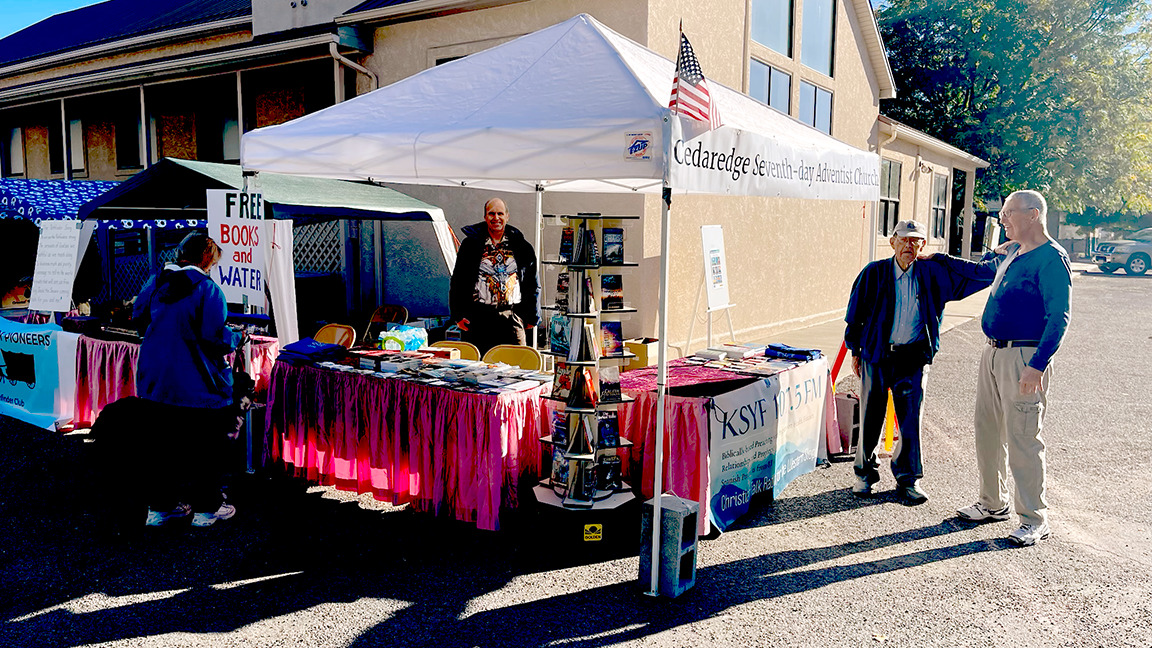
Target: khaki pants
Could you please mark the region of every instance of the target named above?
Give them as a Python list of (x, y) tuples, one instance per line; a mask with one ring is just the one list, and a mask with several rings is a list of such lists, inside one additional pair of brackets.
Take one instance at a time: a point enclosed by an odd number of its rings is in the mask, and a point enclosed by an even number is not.
[(1052, 369), (1051, 364), (1041, 377), (1041, 390), (1034, 394), (1020, 394), (1019, 378), (1034, 353), (1034, 347), (996, 348), (989, 345), (984, 348), (979, 368), (975, 415), (975, 439), (980, 488), (980, 502), (992, 511), (1008, 506), (1007, 470), (1010, 466), (1016, 485), (1014, 506), (1022, 524), (1042, 525), (1047, 523), (1045, 444), (1040, 435), (1047, 403), (1047, 393)]

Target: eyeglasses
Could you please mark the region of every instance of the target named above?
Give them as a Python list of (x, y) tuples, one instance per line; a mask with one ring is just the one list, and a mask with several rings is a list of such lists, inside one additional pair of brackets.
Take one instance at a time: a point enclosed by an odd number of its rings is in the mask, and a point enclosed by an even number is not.
[(900, 244), (914, 246), (922, 245), (926, 242), (925, 239), (916, 237), (896, 237), (897, 244)]
[(1039, 208), (1033, 207), (1028, 208), (1020, 209), (1011, 208), (1007, 209), (1001, 209), (999, 213), (1002, 216), (1006, 216), (1010, 215), (1014, 213), (1020, 213), (1033, 210)]

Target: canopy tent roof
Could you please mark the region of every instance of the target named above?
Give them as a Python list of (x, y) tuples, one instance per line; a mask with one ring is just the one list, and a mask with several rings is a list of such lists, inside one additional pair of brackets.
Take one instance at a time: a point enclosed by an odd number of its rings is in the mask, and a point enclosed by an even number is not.
[(120, 183), (109, 181), (68, 180), (45, 180), (5, 178), (0, 180), (0, 219), (24, 219), (38, 224), (43, 220), (76, 219), (78, 211), (85, 203), (116, 187)]
[[(444, 221), (443, 211), (439, 208), (390, 189), (369, 184), (268, 173), (249, 179), (249, 190), (263, 194), (268, 214), (273, 218), (312, 221), (338, 219), (372, 219)], [(202, 218), (206, 211), (206, 189), (243, 189), (243, 174), (238, 165), (165, 158), (156, 164), (82, 207), (79, 212), (80, 219), (141, 219), (140, 210), (148, 210), (152, 215), (144, 220), (155, 220), (155, 213), (166, 212)]]
[[(79, 218), (113, 223), (119, 228), (167, 228), (204, 227), (207, 223), (207, 189), (243, 189), (243, 173), (238, 165), (165, 158), (114, 189), (84, 204), (79, 211)], [(266, 217), (305, 223), (339, 219), (431, 222), (441, 257), (449, 270), (454, 266), (456, 254), (454, 238), (441, 209), (388, 188), (362, 183), (268, 173), (250, 178), (248, 190), (262, 194)]]
[[(749, 97), (709, 80), (709, 86), (725, 125), (711, 133), (701, 134), (692, 121), (677, 119), (667, 108), (675, 64), (582, 14), (564, 22), (479, 53), (425, 71), (378, 90), (284, 124), (257, 129), (242, 136), (242, 163), (245, 169), (323, 177), (440, 185), (470, 186), (509, 191), (533, 191), (537, 184), (569, 191), (658, 192), (666, 172), (665, 151), (669, 151), (668, 170), (673, 188), (721, 193), (748, 193), (816, 198), (873, 199), (878, 195), (878, 158), (794, 120)], [(861, 170), (868, 179), (853, 194), (823, 189), (844, 189), (780, 173), (771, 186), (755, 189), (701, 185), (696, 177), (733, 175), (731, 171), (698, 167), (700, 157), (681, 156), (688, 140), (714, 152), (743, 151), (771, 162), (784, 161), (794, 169), (826, 162), (838, 169)]]

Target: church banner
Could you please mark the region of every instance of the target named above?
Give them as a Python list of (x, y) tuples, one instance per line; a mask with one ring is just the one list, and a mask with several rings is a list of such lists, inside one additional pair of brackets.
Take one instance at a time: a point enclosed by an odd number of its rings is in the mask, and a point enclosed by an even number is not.
[(745, 195), (817, 199), (874, 201), (879, 199), (879, 156), (846, 146), (841, 149), (813, 147), (809, 144), (797, 145), (734, 128), (719, 128), (688, 139), (688, 133), (681, 134), (674, 128), (670, 150), (671, 185), (674, 189), (725, 195)]
[(763, 380), (715, 397), (710, 412), (710, 445), (709, 450), (710, 514), (713, 525), (723, 531), (747, 511), (750, 497), (762, 492), (771, 492), (776, 498), (793, 479), (814, 469), (820, 445), (824, 439), (827, 409), (826, 404), (829, 367), (826, 359), (821, 358)]

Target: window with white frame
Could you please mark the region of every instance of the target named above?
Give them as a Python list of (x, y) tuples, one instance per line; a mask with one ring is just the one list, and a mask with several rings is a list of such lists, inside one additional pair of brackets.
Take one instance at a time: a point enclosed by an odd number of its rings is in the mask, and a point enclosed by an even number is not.
[(801, 81), (799, 95), (799, 120), (827, 134), (831, 134), (831, 123), (832, 93), (826, 90), (805, 81)]
[(3, 176), (23, 176), (25, 172), (24, 140), (22, 127), (11, 127), (3, 131), (2, 149), (0, 149), (0, 164)]
[(900, 162), (884, 159), (881, 163), (880, 199), (879, 204), (878, 233), (886, 237), (892, 234), (899, 219), (899, 202), (902, 166)]
[(86, 145), (85, 132), (81, 119), (69, 119), (69, 129), (70, 163), (73, 176), (86, 174), (86, 153), (87, 149)]
[(948, 176), (940, 174), (934, 174), (934, 181), (932, 199), (932, 229), (934, 237), (944, 239), (947, 235), (947, 219), (948, 187)]
[(806, 66), (829, 77), (833, 76), (835, 16), (835, 0), (804, 0), (802, 21), (801, 62)]
[(785, 114), (789, 114), (790, 110), (791, 84), (791, 75), (779, 69), (753, 59), (750, 66), (749, 87), (749, 95), (754, 98)]
[(793, 4), (793, 0), (751, 0), (751, 20), (750, 28), (752, 40), (788, 57), (792, 57)]

